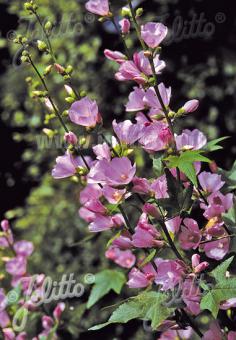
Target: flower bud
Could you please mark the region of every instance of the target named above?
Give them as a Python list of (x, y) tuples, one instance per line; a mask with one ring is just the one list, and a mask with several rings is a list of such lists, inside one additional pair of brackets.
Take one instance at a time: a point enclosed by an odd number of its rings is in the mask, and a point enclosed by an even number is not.
[(47, 21), (45, 25), (46, 26), (44, 26), (47, 31), (51, 31), (51, 30), (53, 26), (51, 22), (49, 21)]
[(195, 111), (195, 109), (196, 111), (199, 105), (199, 101), (197, 100), (191, 100), (187, 102), (186, 102), (184, 106), (183, 107), (183, 108), (186, 113), (190, 113)]
[(32, 4), (29, 2), (25, 2), (24, 5), (25, 10), (30, 11), (34, 10), (33, 9), (33, 4)]
[(215, 161), (212, 161), (209, 165), (210, 169), (212, 172), (213, 173), (217, 173), (218, 171), (218, 167)]
[(50, 74), (50, 73), (52, 69), (53, 65), (50, 65), (46, 67), (43, 73), (45, 76), (49, 74)]
[(42, 325), (45, 330), (50, 330), (53, 326), (54, 322), (52, 318), (48, 316), (47, 317), (46, 315), (42, 317)]
[(45, 128), (42, 130), (45, 135), (49, 138), (50, 138), (50, 139), (54, 137), (55, 133), (55, 131), (50, 129)]
[(47, 50), (47, 45), (44, 41), (38, 40), (37, 41), (37, 46), (39, 50), (43, 52)]
[(143, 12), (143, 8), (138, 8), (136, 11), (136, 17), (138, 17), (142, 16)]
[(65, 307), (65, 303), (58, 303), (56, 307), (53, 312), (53, 315), (56, 320), (59, 320), (63, 311), (64, 311)]
[(130, 21), (127, 19), (126, 18), (122, 19), (120, 22), (119, 20), (119, 24), (121, 28), (121, 32), (124, 34), (128, 34), (130, 30)]
[(67, 72), (65, 73), (71, 74), (73, 71), (73, 66), (69, 65), (68, 65), (65, 70)]
[(75, 102), (75, 98), (71, 97), (66, 97), (65, 100), (67, 103), (71, 104)]
[(64, 138), (65, 141), (70, 144), (75, 145), (76, 145), (78, 141), (77, 137), (74, 133), (70, 131), (71, 132), (65, 133)]
[(130, 9), (127, 7), (123, 7), (121, 10), (121, 14), (123, 17), (127, 16), (132, 17), (132, 15)]
[(55, 63), (54, 65), (55, 69), (58, 74), (65, 75), (66, 74), (65, 69), (64, 67), (59, 64)]
[(6, 219), (4, 220), (2, 220), (1, 223), (1, 227), (4, 232), (8, 231), (10, 227), (9, 221)]

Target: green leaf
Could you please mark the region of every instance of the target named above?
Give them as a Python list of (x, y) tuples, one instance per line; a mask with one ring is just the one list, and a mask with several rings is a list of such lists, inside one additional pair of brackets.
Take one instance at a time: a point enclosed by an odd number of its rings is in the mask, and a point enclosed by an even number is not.
[(195, 169), (193, 163), (198, 161), (203, 162), (211, 162), (209, 158), (206, 157), (201, 154), (204, 151), (200, 150), (191, 150), (184, 152), (179, 156), (170, 156), (165, 160), (168, 162), (168, 166), (171, 168), (177, 168), (186, 175), (189, 180), (196, 186), (197, 186), (197, 179)]
[(126, 281), (125, 275), (121, 272), (113, 270), (105, 270), (95, 275), (95, 282), (90, 294), (89, 299), (87, 304), (87, 308), (91, 308), (97, 301), (107, 294), (112, 290), (116, 293), (118, 294), (120, 293), (122, 288)]
[(167, 299), (167, 295), (163, 293), (158, 292), (150, 291), (141, 294), (131, 299), (127, 302), (118, 307), (112, 314), (108, 321), (108, 322), (94, 326), (89, 330), (97, 330), (114, 323), (126, 323), (131, 320), (136, 319), (140, 319), (144, 320), (151, 321), (151, 325), (154, 330), (166, 319), (171, 315), (175, 308), (168, 308), (165, 304)]
[(235, 298), (236, 296), (236, 280), (235, 278), (231, 278), (229, 279), (225, 279), (220, 282), (213, 288), (206, 293), (203, 297), (201, 301), (200, 306), (202, 310), (209, 310), (215, 318), (217, 317), (220, 305), (222, 302), (228, 299)]
[(221, 282), (226, 279), (226, 272), (228, 269), (234, 258), (234, 256), (232, 256), (221, 264), (216, 267), (209, 275), (213, 277), (214, 277), (217, 282)]
[(227, 136), (226, 137), (222, 137), (217, 139), (211, 140), (213, 141), (208, 142), (204, 148), (205, 150), (210, 152), (222, 149), (224, 148), (220, 145), (218, 145), (218, 143), (231, 137)]
[(187, 162), (185, 163), (180, 163), (178, 166), (179, 170), (185, 174), (188, 179), (192, 182), (195, 187), (197, 187), (197, 178), (195, 169), (192, 163), (187, 163)]

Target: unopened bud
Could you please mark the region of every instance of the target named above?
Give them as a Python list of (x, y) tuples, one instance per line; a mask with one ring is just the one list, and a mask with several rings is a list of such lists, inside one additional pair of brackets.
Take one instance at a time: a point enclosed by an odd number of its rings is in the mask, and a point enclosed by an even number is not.
[(37, 46), (40, 51), (42, 51), (42, 52), (47, 50), (47, 45), (44, 41), (38, 40), (37, 42)]
[(123, 17), (127, 16), (132, 17), (132, 15), (130, 9), (127, 7), (123, 7), (121, 10), (121, 14)]
[(143, 212), (148, 214), (153, 217), (158, 219), (160, 216), (160, 214), (157, 208), (157, 206), (156, 208), (153, 204), (147, 203), (145, 204), (144, 204), (143, 208)]
[(151, 51), (147, 50), (145, 51), (144, 52), (145, 57), (148, 57), (146, 58), (151, 57), (152, 54)]
[(65, 70), (66, 73), (71, 74), (73, 71), (73, 66), (69, 65), (68, 65)]
[(49, 138), (50, 138), (50, 139), (54, 137), (55, 133), (56, 132), (50, 129), (45, 128), (42, 130), (45, 135)]
[(61, 315), (65, 308), (65, 304), (63, 303), (58, 303), (58, 304), (54, 310), (53, 313), (54, 318), (57, 320), (59, 320), (61, 316)]
[(74, 103), (76, 99), (73, 97), (67, 97), (66, 96), (65, 101), (70, 104)]
[(142, 16), (143, 12), (143, 8), (138, 8), (136, 11), (136, 17), (138, 17)]
[(183, 108), (186, 113), (190, 113), (196, 111), (199, 106), (199, 101), (195, 99), (193, 100), (191, 100), (185, 103), (185, 106), (184, 104)]
[(44, 26), (47, 31), (51, 31), (51, 30), (53, 26), (51, 22), (49, 21), (47, 21), (45, 25), (46, 26)]
[(5, 219), (1, 221), (1, 227), (4, 232), (8, 231), (10, 227), (9, 221), (6, 219)]
[(46, 75), (50, 74), (51, 71), (53, 67), (53, 65), (50, 65), (46, 67), (43, 74), (46, 76)]
[(77, 137), (73, 132), (69, 131), (68, 133), (65, 133), (64, 138), (65, 141), (70, 144), (75, 145), (76, 145), (78, 141)]
[(55, 63), (54, 65), (56, 72), (62, 75), (66, 74), (65, 73), (65, 68), (59, 64)]

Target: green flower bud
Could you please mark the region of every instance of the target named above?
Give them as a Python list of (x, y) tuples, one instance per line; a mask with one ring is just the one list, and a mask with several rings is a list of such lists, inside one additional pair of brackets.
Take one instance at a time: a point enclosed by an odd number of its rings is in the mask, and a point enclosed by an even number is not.
[(27, 56), (23, 56), (22, 55), (21, 60), (24, 64), (24, 62), (29, 62), (29, 58)]
[(83, 90), (83, 91), (80, 92), (80, 97), (86, 97), (87, 96), (87, 92)]
[(67, 103), (72, 104), (75, 100), (75, 98), (71, 97), (66, 97), (65, 100)]
[(28, 2), (25, 2), (24, 5), (25, 10), (30, 11), (34, 10), (33, 9), (33, 7), (32, 3)]
[(67, 72), (65, 73), (71, 74), (73, 71), (73, 66), (69, 65), (68, 65), (65, 70)]
[(45, 76), (49, 74), (51, 71), (53, 67), (53, 65), (50, 65), (46, 67), (43, 73)]
[(64, 117), (68, 116), (68, 110), (66, 110), (62, 112), (62, 116), (66, 116)]
[(136, 11), (136, 17), (138, 17), (142, 16), (143, 12), (143, 8), (138, 8)]
[(127, 7), (123, 7), (121, 10), (121, 16), (125, 17), (126, 16), (132, 17), (132, 15), (130, 9)]
[(44, 41), (38, 40), (37, 42), (37, 46), (40, 51), (42, 51), (42, 52), (47, 50), (47, 45)]
[(49, 21), (47, 21), (45, 25), (46, 26), (44, 26), (47, 31), (51, 31), (51, 30), (53, 26), (51, 22)]

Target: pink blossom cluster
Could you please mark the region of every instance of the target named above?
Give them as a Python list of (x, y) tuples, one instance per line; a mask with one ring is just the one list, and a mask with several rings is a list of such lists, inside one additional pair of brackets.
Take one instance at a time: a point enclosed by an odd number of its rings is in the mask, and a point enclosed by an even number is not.
[[(113, 121), (112, 126), (114, 132), (110, 143), (106, 141), (92, 147), (93, 157), (83, 157), (74, 152), (66, 151), (65, 155), (57, 158), (52, 174), (57, 179), (82, 174), (85, 185), (80, 194), (81, 207), (79, 211), (80, 217), (88, 223), (89, 232), (113, 232), (113, 236), (105, 253), (106, 258), (123, 268), (128, 269), (127, 286), (142, 289), (154, 286), (165, 292), (179, 290), (184, 311), (190, 315), (200, 315), (200, 301), (203, 293), (199, 283), (200, 274), (207, 271), (212, 261), (221, 261), (230, 250), (230, 234), (224, 223), (223, 216), (233, 205), (233, 194), (225, 192), (225, 183), (221, 176), (207, 168), (200, 162), (194, 162), (198, 185), (194, 185), (193, 192), (195, 217), (191, 216), (191, 211), (184, 215), (180, 214), (167, 218), (162, 202), (170, 197), (167, 175), (163, 173), (160, 177), (141, 177), (132, 152), (135, 145), (148, 156), (152, 156), (161, 151), (165, 159), (169, 154), (179, 156), (189, 151), (203, 150), (207, 143), (207, 137), (197, 129), (186, 129), (178, 134), (173, 134), (173, 125), (176, 117), (195, 111), (199, 105), (198, 100), (194, 99), (187, 102), (176, 113), (171, 107), (171, 88), (164, 85), (153, 82), (166, 66), (160, 57), (158, 48), (168, 33), (167, 27), (160, 23), (151, 22), (141, 26), (139, 34), (147, 50), (135, 52), (131, 58), (119, 51), (104, 50), (105, 57), (117, 64), (115, 78), (119, 81), (133, 81), (134, 85), (124, 109), (132, 118), (121, 122)], [(102, 127), (102, 118), (96, 102), (87, 96), (74, 102), (69, 110), (70, 121), (75, 124), (90, 129)], [(161, 339), (175, 339), (178, 334), (183, 334), (184, 338), (191, 338), (192, 328), (176, 331), (176, 324), (170, 324), (172, 320), (167, 320), (168, 328), (163, 324)], [(101, 16), (110, 16), (109, 1), (89, 0), (86, 5), (87, 10)], [(139, 206), (139, 216), (130, 220), (123, 208), (137, 197)], [(171, 169), (171, 176), (180, 180), (182, 188), (189, 188), (192, 184), (185, 174), (175, 169)], [(213, 324), (202, 339), (221, 339), (223, 334), (218, 325)], [(162, 252), (174, 245), (184, 255), (177, 259), (160, 257)], [(236, 307), (236, 297), (221, 304), (220, 309)], [(69, 144), (76, 145), (78, 138), (71, 132), (64, 137)], [(130, 27), (130, 21), (121, 21), (122, 34), (128, 34)], [(153, 250), (161, 254), (146, 262), (147, 256)], [(236, 333), (231, 331), (228, 335), (229, 340), (236, 339)], [(170, 237), (166, 237), (165, 230)], [(187, 257), (191, 261), (184, 261)]]
[[(10, 275), (11, 280), (10, 284), (12, 289), (20, 288), (20, 296), (16, 298), (16, 301), (13, 301), (19, 310), (26, 310), (27, 312), (34, 312), (38, 310), (36, 303), (43, 293), (43, 283), (45, 278), (45, 274), (37, 274), (37, 278), (33, 280), (35, 285), (31, 288), (31, 284), (33, 277), (27, 272), (27, 262), (34, 250), (34, 245), (30, 242), (25, 240), (17, 241), (14, 240), (13, 234), (8, 220), (3, 220), (1, 223), (1, 228), (2, 230), (0, 240), (0, 246), (5, 252), (11, 254), (2, 258), (5, 262), (5, 268), (6, 274)], [(5, 288), (0, 288), (0, 328), (4, 337), (4, 340), (25, 340), (29, 338), (26, 332), (22, 331), (17, 334), (15, 333), (13, 323), (15, 314), (11, 315), (11, 310), (8, 310), (10, 306), (8, 300), (11, 296), (11, 290), (7, 294)], [(42, 332), (37, 336), (32, 339), (38, 340), (42, 337), (52, 336), (52, 339), (57, 339), (55, 328), (55, 325), (59, 324), (62, 312), (65, 308), (65, 303), (58, 303), (53, 313), (53, 318), (46, 315), (42, 315)], [(12, 295), (14, 297), (16, 293)]]

